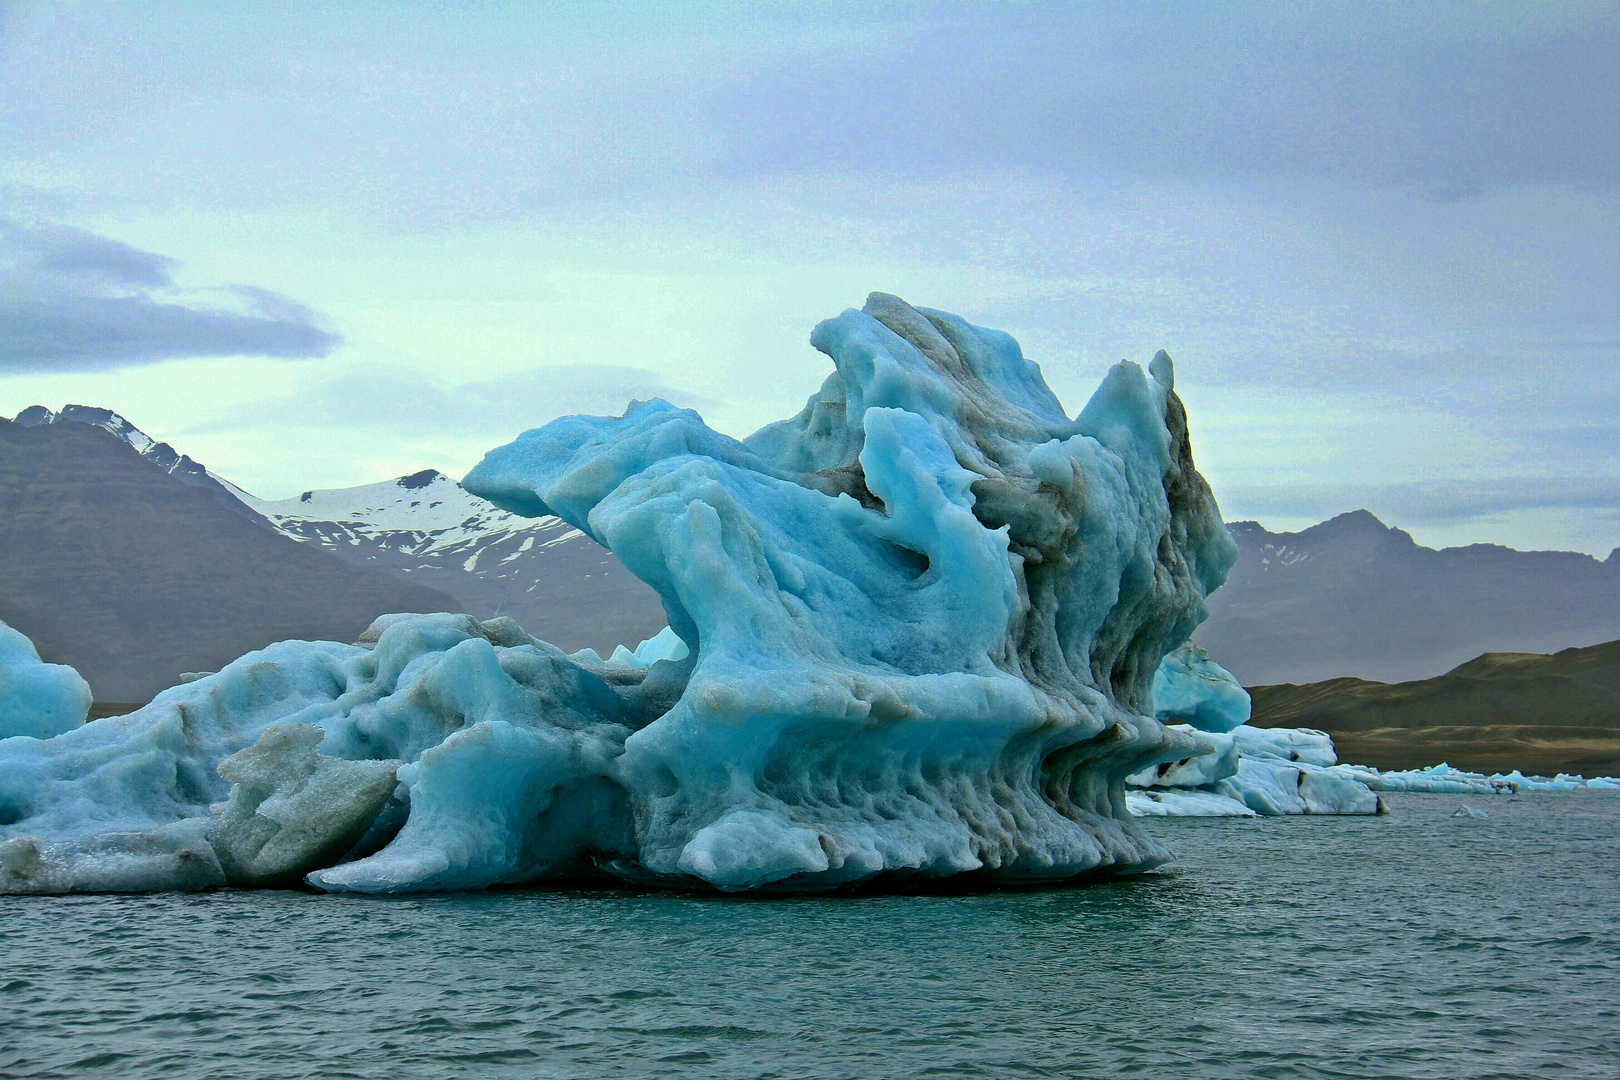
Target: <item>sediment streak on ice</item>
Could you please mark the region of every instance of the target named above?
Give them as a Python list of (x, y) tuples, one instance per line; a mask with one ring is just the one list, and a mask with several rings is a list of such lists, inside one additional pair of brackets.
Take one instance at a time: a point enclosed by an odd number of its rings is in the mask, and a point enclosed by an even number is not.
[[(663, 401), (634, 403), (622, 418), (565, 417), (491, 452), (465, 480), (466, 489), (524, 516), (557, 515), (604, 544), (663, 597), (673, 635), (605, 660), (588, 651), (566, 656), (507, 621), (436, 615), (385, 618), (356, 646), (285, 641), (162, 695), (141, 712), (51, 739), (0, 743), (0, 776), (18, 776), (23, 813), (0, 833), (31, 845), (3, 869), (16, 889), (194, 887), (224, 878), (278, 880), (300, 871), (324, 890), (401, 891), (478, 887), (591, 869), (638, 881), (724, 889), (822, 890), (887, 875), (1029, 881), (1150, 868), (1166, 857), (1126, 809), (1126, 775), (1205, 752), (1198, 740), (1152, 717), (1152, 680), (1162, 658), (1190, 635), (1235, 555), (1207, 486), (1194, 468), (1169, 358), (1116, 365), (1079, 416), (1070, 420), (1012, 337), (875, 293), (865, 307), (818, 325), (811, 341), (837, 368), (800, 414), (737, 442)], [(368, 798), (353, 800), (310, 753), (353, 763), (399, 761), (396, 788), (351, 849), (334, 857), (387, 786), (367, 765)], [(140, 862), (141, 845), (171, 834), (164, 861)], [(193, 873), (158, 882), (184, 848)], [(128, 857), (97, 863), (110, 844)]]

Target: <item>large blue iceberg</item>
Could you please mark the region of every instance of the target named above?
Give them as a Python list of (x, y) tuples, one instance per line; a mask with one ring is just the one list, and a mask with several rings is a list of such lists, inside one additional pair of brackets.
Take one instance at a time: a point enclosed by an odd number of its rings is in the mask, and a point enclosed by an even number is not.
[(1153, 717), (1153, 680), (1163, 658), (1188, 638), (1236, 554), (1207, 485), (1195, 470), (1169, 357), (1115, 366), (1082, 412), (1071, 420), (1011, 336), (875, 293), (864, 307), (819, 324), (810, 340), (836, 367), (800, 414), (737, 442), (663, 401), (634, 403), (622, 418), (565, 417), (491, 452), (465, 479), (466, 488), (522, 515), (558, 514), (603, 544), (662, 596), (671, 630), (632, 652), (564, 654), (506, 621), (442, 615), (384, 617), (356, 644), (285, 641), (160, 695), (141, 711), (43, 739), (0, 740), (0, 890), (182, 889), (305, 881), (327, 891), (389, 892), (473, 888), (585, 873), (674, 887), (807, 892), (890, 877), (1031, 882), (1151, 868), (1167, 858), (1127, 809), (1126, 776), (1207, 752), (1204, 742)]

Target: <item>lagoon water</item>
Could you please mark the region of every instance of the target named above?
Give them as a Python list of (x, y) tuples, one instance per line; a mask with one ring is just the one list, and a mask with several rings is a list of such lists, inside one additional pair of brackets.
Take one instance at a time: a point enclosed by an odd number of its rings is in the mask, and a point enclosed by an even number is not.
[[(1178, 855), (1171, 867), (1132, 879), (1027, 892), (748, 900), (615, 890), (525, 891), (384, 899), (273, 892), (0, 899), (0, 1076), (239, 1077), (727, 1077), (836, 1078), (1017, 1076), (1575, 1078), (1620, 1076), (1620, 792), (1502, 796), (1386, 795), (1395, 813), (1377, 818), (1168, 819), (1151, 823)], [(1464, 802), (1488, 811), (1489, 820), (1451, 817)]]

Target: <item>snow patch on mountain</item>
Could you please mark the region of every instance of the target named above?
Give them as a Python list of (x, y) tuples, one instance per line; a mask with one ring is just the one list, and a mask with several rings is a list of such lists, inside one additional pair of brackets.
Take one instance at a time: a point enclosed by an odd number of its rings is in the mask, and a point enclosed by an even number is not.
[(343, 489), (311, 490), (284, 500), (262, 500), (241, 492), (244, 501), (283, 534), (301, 542), (314, 543), (349, 561), (374, 566), (448, 592), (480, 619), (510, 616), (568, 648), (594, 647), (605, 655), (618, 645), (654, 636), (667, 622), (657, 595), (630, 574), (609, 551), (557, 517), (523, 518), (500, 509), (435, 470), (428, 469), (387, 481)]
[(249, 505), (292, 539), (319, 542), (326, 546), (366, 544), (416, 556), (479, 556), (498, 538), (512, 538), (514, 555), (531, 550), (537, 544), (547, 546), (583, 538), (583, 534), (554, 517), (527, 519), (508, 513), (475, 496), (441, 473), (430, 469), (392, 480), (342, 489), (305, 491), (297, 497), (281, 500), (261, 500), (246, 495)]

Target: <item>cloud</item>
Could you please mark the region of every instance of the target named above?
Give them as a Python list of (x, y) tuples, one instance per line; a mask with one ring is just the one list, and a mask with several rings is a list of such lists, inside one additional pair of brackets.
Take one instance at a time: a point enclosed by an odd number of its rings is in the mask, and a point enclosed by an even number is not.
[(1071, 179), (1249, 180), (1255, 177), (1397, 186), (1445, 204), (1524, 184), (1610, 191), (1620, 182), (1620, 79), (1620, 12), (1606, 0), (1570, 0), (1556, 5), (1075, 5), (1071, 3), (787, 6), (625, 5), (612, 19), (590, 18), (560, 5), (501, 5), (399, 16), (359, 6), (243, 9), (220, 21), (103, 6), (18, 12), (0, 78), (0, 95), (12, 99), (0, 194), (40, 207), (219, 205), (305, 207), (334, 202), (361, 216), (451, 224), (545, 214), (562, 205), (592, 205), (606, 192), (648, 193), (674, 180), (721, 184), (752, 176), (867, 175), (875, 199), (894, 177), (958, 177), (1017, 170)]
[(1196, 179), (1263, 176), (1399, 185), (1446, 204), (1517, 184), (1567, 184), (1611, 191), (1620, 181), (1620, 129), (1609, 120), (1620, 108), (1620, 80), (1592, 77), (1620, 63), (1620, 12), (1610, 3), (1575, 3), (1529, 15), (1504, 7), (1395, 8), (1332, 4), (1248, 5), (1001, 5), (985, 10), (935, 11), (928, 25), (893, 40), (777, 66), (714, 93), (712, 115), (737, 171), (806, 172), (851, 165), (901, 173), (947, 175), (986, 166), (1018, 166), (1069, 175), (1117, 174)]
[(300, 359), (324, 356), (343, 339), (318, 325), (314, 312), (287, 297), (247, 285), (214, 291), (226, 303), (205, 303), (174, 286), (175, 260), (84, 231), (51, 224), (29, 225), (0, 220), (0, 373), (107, 370), (180, 358), (254, 356)]
[(593, 363), (533, 369), (494, 379), (453, 385), (412, 372), (375, 367), (356, 370), (303, 387), (291, 394), (247, 403), (185, 434), (272, 427), (315, 429), (362, 428), (419, 436), (443, 435), (505, 438), (563, 415), (621, 415), (630, 401), (659, 397), (684, 407), (704, 409), (720, 403), (667, 386), (661, 374), (637, 368)]
[(1446, 479), (1389, 484), (1314, 484), (1229, 487), (1217, 493), (1228, 521), (1249, 517), (1323, 520), (1351, 509), (1367, 508), (1385, 520), (1413, 526), (1449, 525), (1502, 514), (1547, 510), (1620, 511), (1620, 476), (1556, 477), (1507, 476), (1485, 480)]

